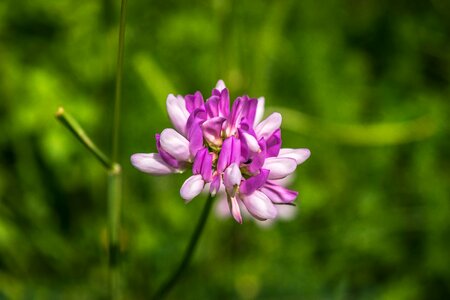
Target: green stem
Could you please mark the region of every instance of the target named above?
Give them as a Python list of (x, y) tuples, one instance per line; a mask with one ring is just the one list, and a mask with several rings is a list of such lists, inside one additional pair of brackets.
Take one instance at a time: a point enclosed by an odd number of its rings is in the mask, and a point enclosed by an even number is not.
[[(121, 168), (117, 163), (118, 168), (110, 172), (108, 180), (108, 221), (109, 243), (109, 277), (110, 299), (121, 299), (121, 282), (120, 265), (121, 261), (120, 252), (120, 220), (122, 208), (122, 190)], [(118, 161), (119, 143), (118, 145), (120, 120), (122, 88), (123, 63), (125, 34), (126, 14), (127, 0), (121, 0), (120, 22), (119, 27), (118, 50), (115, 88), (114, 115), (112, 146), (112, 155), (113, 161)]]
[(122, 192), (121, 190), (122, 186), (121, 169), (119, 165), (116, 165), (117, 167), (109, 173), (108, 180), (108, 215), (109, 249), (109, 258), (108, 262), (109, 268), (109, 277), (110, 299), (121, 299), (120, 284), (120, 225), (121, 207), (122, 203), (121, 199)]
[(207, 199), (202, 212), (200, 218), (194, 231), (189, 244), (185, 252), (182, 260), (178, 266), (169, 278), (158, 290), (153, 297), (153, 299), (162, 299), (173, 287), (179, 279), (185, 269), (188, 265), (192, 257), (197, 244), (201, 235), (203, 231), (211, 209), (213, 201), (213, 196), (209, 195)]
[(98, 160), (107, 170), (114, 170), (115, 164), (97, 147), (85, 132), (79, 123), (70, 114), (65, 111), (63, 107), (60, 107), (56, 113), (56, 118), (75, 135), (75, 136)]
[(112, 157), (114, 161), (117, 161), (118, 153), (118, 143), (120, 120), (121, 101), (122, 87), (123, 61), (124, 53), (125, 28), (126, 18), (126, 14), (127, 0), (121, 0), (121, 10), (120, 15), (119, 34), (118, 49), (117, 64), (116, 77), (115, 90), (114, 113), (113, 135), (112, 148)]

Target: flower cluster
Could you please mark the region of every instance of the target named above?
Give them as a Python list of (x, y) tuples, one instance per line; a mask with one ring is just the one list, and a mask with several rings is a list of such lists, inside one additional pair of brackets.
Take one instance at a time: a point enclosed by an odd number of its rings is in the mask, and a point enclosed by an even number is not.
[(180, 173), (191, 167), (193, 174), (182, 185), (180, 192), (182, 198), (189, 201), (206, 189), (214, 196), (220, 189), (225, 191), (230, 212), (237, 222), (242, 223), (241, 209), (245, 209), (254, 217), (259, 220), (273, 219), (277, 217), (277, 205), (288, 205), (293, 203), (298, 193), (280, 185), (279, 181), (293, 173), (298, 165), (305, 161), (311, 155), (308, 149), (281, 149), (281, 124), (282, 118), (279, 113), (273, 113), (262, 121), (265, 100), (261, 97), (257, 99), (243, 96), (237, 98), (230, 109), (229, 91), (220, 79), (206, 103), (200, 91), (184, 97), (171, 95), (167, 97), (167, 111), (175, 129), (169, 128), (156, 135), (156, 143), (157, 153), (138, 153), (131, 156), (131, 162), (138, 169), (144, 172), (156, 175)]

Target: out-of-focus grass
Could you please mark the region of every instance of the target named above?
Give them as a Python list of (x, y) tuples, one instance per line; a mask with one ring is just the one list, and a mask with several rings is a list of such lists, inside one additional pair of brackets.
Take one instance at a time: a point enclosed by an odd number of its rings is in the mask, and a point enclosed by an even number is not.
[[(267, 113), (276, 110), (283, 113), (283, 144), (287, 147), (310, 147), (312, 158), (299, 168), (292, 187), (300, 192), (297, 218), (288, 222), (281, 221), (268, 228), (260, 228), (248, 219), (242, 226), (230, 220), (211, 218), (191, 267), (171, 298), (206, 299), (216, 298), (245, 299), (445, 299), (450, 296), (449, 248), (450, 145), (447, 117), (449, 113), (450, 25), (444, 2), (331, 1), (324, 4), (311, 0), (262, 2), (216, 1), (129, 2), (126, 46), (120, 154), (124, 184), (123, 244), (125, 259), (123, 266), (125, 297), (146, 300), (177, 263), (205, 199), (200, 197), (186, 206), (177, 192), (187, 174), (153, 178), (134, 170), (127, 161), (133, 152), (155, 152), (154, 134), (171, 125), (164, 110), (167, 93), (186, 94), (201, 90), (206, 98), (218, 79), (225, 79), (233, 98), (243, 93), (266, 97)], [(117, 30), (118, 2), (29, 1), (19, 5), (11, 0), (1, 1), (0, 5), (0, 299), (36, 298), (95, 299), (106, 297), (107, 283), (105, 170), (52, 117), (60, 104), (74, 113), (102, 150), (111, 144), (113, 86)]]

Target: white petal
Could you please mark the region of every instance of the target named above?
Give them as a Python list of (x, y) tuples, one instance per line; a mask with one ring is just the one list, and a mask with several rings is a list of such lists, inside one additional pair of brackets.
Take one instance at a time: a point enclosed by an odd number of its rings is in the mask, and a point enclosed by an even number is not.
[(169, 117), (176, 130), (180, 133), (186, 136), (186, 124), (189, 117), (189, 113), (186, 108), (186, 104), (184, 98), (180, 96), (176, 97), (172, 94), (169, 94), (167, 98), (166, 105)]
[(225, 84), (223, 80), (219, 80), (217, 83), (215, 88), (220, 91), (221, 91), (226, 88)]
[(131, 156), (131, 162), (134, 167), (143, 172), (155, 175), (162, 175), (169, 174), (177, 172), (177, 170), (171, 167), (164, 162), (158, 153), (148, 153), (150, 154), (142, 153), (138, 153)]
[(259, 191), (256, 191), (250, 195), (242, 197), (243, 202), (250, 214), (259, 220), (274, 219), (277, 215), (277, 210), (276, 208), (266, 195)]
[(198, 175), (194, 175), (190, 177), (185, 181), (180, 190), (180, 194), (182, 198), (186, 200), (186, 203), (190, 201), (201, 193), (204, 187), (205, 183), (202, 178), (202, 177), (199, 173)]
[(229, 206), (227, 200), (227, 195), (224, 193), (220, 193), (218, 194), (217, 194), (215, 202), (217, 203), (215, 207), (215, 211), (216, 215), (220, 218), (225, 218), (230, 216), (230, 211)]
[(290, 220), (292, 219), (296, 216), (298, 211), (297, 207), (290, 205), (278, 205), (276, 206), (278, 213), (279, 220), (280, 219), (286, 220)]
[(271, 180), (271, 182), (277, 184), (281, 186), (286, 187), (290, 185), (294, 182), (295, 176), (295, 174), (291, 174), (281, 179), (275, 180)]
[(160, 139), (161, 147), (172, 156), (179, 161), (188, 161), (190, 158), (189, 145), (189, 141), (179, 133), (173, 129), (169, 128), (170, 129), (164, 129), (160, 135)]
[(259, 146), (258, 142), (254, 136), (249, 134), (245, 132), (243, 132), (243, 135), (248, 147), (251, 152), (256, 153), (260, 150), (260, 146)]
[(262, 168), (270, 170), (269, 176), (268, 179), (281, 179), (289, 175), (294, 172), (297, 166), (297, 164), (295, 160), (291, 158), (283, 157), (271, 157), (266, 159)]
[(228, 193), (231, 194), (235, 186), (240, 184), (240, 183), (242, 179), (242, 175), (240, 171), (239, 167), (235, 162), (225, 169), (223, 178), (224, 180), (224, 184), (227, 189)]
[(228, 203), (230, 212), (233, 217), (237, 222), (242, 224), (242, 218), (240, 209), (238, 201), (236, 197), (228, 197)]
[(297, 164), (301, 164), (309, 158), (311, 154), (310, 150), (305, 148), (294, 149), (288, 148), (282, 148), (279, 153), (278, 157), (287, 157), (296, 160)]
[(262, 119), (264, 114), (265, 98), (263, 97), (259, 97), (258, 100), (255, 117), (254, 123), (254, 127), (256, 127)]
[(256, 134), (258, 138), (264, 137), (266, 139), (272, 135), (274, 131), (280, 128), (282, 120), (282, 117), (280, 113), (274, 112), (268, 117), (256, 126), (255, 131)]

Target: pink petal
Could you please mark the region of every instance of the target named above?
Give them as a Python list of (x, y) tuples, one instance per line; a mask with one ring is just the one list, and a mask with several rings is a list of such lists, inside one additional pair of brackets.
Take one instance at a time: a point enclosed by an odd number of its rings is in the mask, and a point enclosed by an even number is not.
[(239, 205), (236, 197), (233, 197), (227, 196), (230, 212), (233, 217), (238, 223), (242, 224), (242, 218)]
[(269, 176), (268, 179), (280, 179), (285, 177), (289, 175), (294, 172), (297, 166), (297, 164), (295, 160), (291, 158), (283, 157), (271, 157), (266, 159), (264, 163), (263, 168), (270, 170)]
[(221, 184), (221, 176), (217, 173), (213, 175), (213, 177), (212, 181), (210, 185), (210, 192), (212, 196), (215, 196), (218, 191), (219, 191)]
[(161, 146), (164, 150), (172, 156), (179, 161), (188, 161), (190, 158), (189, 145), (189, 141), (179, 133), (173, 129), (169, 128), (163, 130), (160, 136), (160, 140)]
[(276, 206), (278, 213), (278, 218), (281, 219), (285, 220), (289, 220), (293, 219), (296, 215), (298, 211), (296, 207), (291, 205), (276, 205)]
[(169, 117), (176, 130), (180, 133), (186, 136), (186, 124), (189, 117), (189, 113), (186, 107), (186, 103), (183, 97), (180, 96), (176, 97), (172, 94), (169, 94), (167, 98), (166, 105)]
[(194, 159), (194, 164), (193, 162), (192, 170), (193, 174), (201, 174), (205, 182), (210, 182), (212, 178), (212, 154), (210, 154), (207, 148), (202, 148), (202, 149), (198, 151)]
[(195, 157), (195, 156), (199, 150), (203, 149), (204, 145), (203, 144), (203, 135), (200, 124), (198, 123), (194, 123), (189, 129), (189, 135), (188, 133), (189, 139), (189, 151), (191, 155), (191, 157)]
[(225, 218), (230, 216), (230, 209), (228, 204), (227, 197), (226, 193), (218, 193), (215, 202), (216, 202), (215, 211), (216, 215), (221, 218)]
[(204, 102), (202, 94), (198, 91), (194, 94), (186, 95), (185, 98), (186, 104), (186, 108), (189, 113), (192, 113), (194, 110), (199, 109), (204, 109)]
[(260, 188), (265, 184), (268, 178), (269, 174), (269, 170), (263, 169), (262, 168), (260, 172), (257, 176), (253, 176), (243, 181), (242, 182), (240, 186), (240, 193), (242, 194), (249, 195), (253, 193)]
[(223, 124), (226, 119), (222, 117), (216, 117), (209, 119), (202, 124), (203, 134), (206, 140), (211, 143), (215, 145), (220, 146), (222, 145), (222, 135), (221, 133)]
[(205, 183), (202, 178), (202, 177), (199, 173), (198, 175), (194, 175), (190, 177), (185, 181), (180, 190), (180, 194), (182, 198), (186, 200), (186, 203), (190, 201), (201, 193), (204, 187)]
[(264, 111), (265, 99), (264, 97), (259, 97), (258, 100), (257, 105), (255, 118), (254, 123), (254, 127), (256, 127), (262, 119), (263, 115), (264, 115)]
[(164, 175), (179, 172), (175, 169), (171, 167), (166, 163), (162, 160), (161, 156), (157, 153), (148, 153), (150, 154), (142, 153), (138, 153), (131, 156), (131, 162), (134, 167), (143, 172), (155, 175)]
[(282, 148), (279, 153), (278, 157), (287, 157), (296, 160), (297, 164), (301, 164), (309, 158), (311, 154), (310, 150), (305, 148), (294, 149), (288, 148)]
[(254, 174), (258, 173), (261, 168), (264, 164), (267, 155), (266, 150), (266, 143), (263, 137), (261, 139), (258, 143), (261, 149), (253, 158), (251, 163), (248, 165), (248, 169), (250, 173)]
[(279, 185), (273, 184), (269, 182), (263, 186), (260, 190), (262, 192), (274, 203), (287, 204), (291, 203), (297, 198), (298, 194), (298, 192), (291, 190), (288, 189)]
[(222, 147), (221, 152), (220, 152), (217, 164), (217, 169), (219, 172), (223, 172), (230, 164), (234, 163), (238, 163), (240, 162), (241, 152), (241, 145), (240, 140), (233, 136), (231, 136), (224, 141)]
[(266, 139), (270, 137), (276, 130), (280, 128), (282, 120), (282, 117), (280, 113), (274, 112), (268, 117), (256, 126), (255, 131), (256, 134), (258, 138), (264, 137)]
[(254, 217), (259, 220), (274, 219), (277, 215), (277, 209), (267, 196), (263, 193), (259, 191), (256, 191), (250, 195), (242, 197), (243, 202), (250, 214)]
[(269, 157), (275, 157), (279, 155), (279, 150), (280, 152), (282, 142), (281, 137), (281, 131), (282, 130), (278, 129), (271, 135), (271, 137), (267, 139), (267, 149), (266, 149), (268, 158)]

